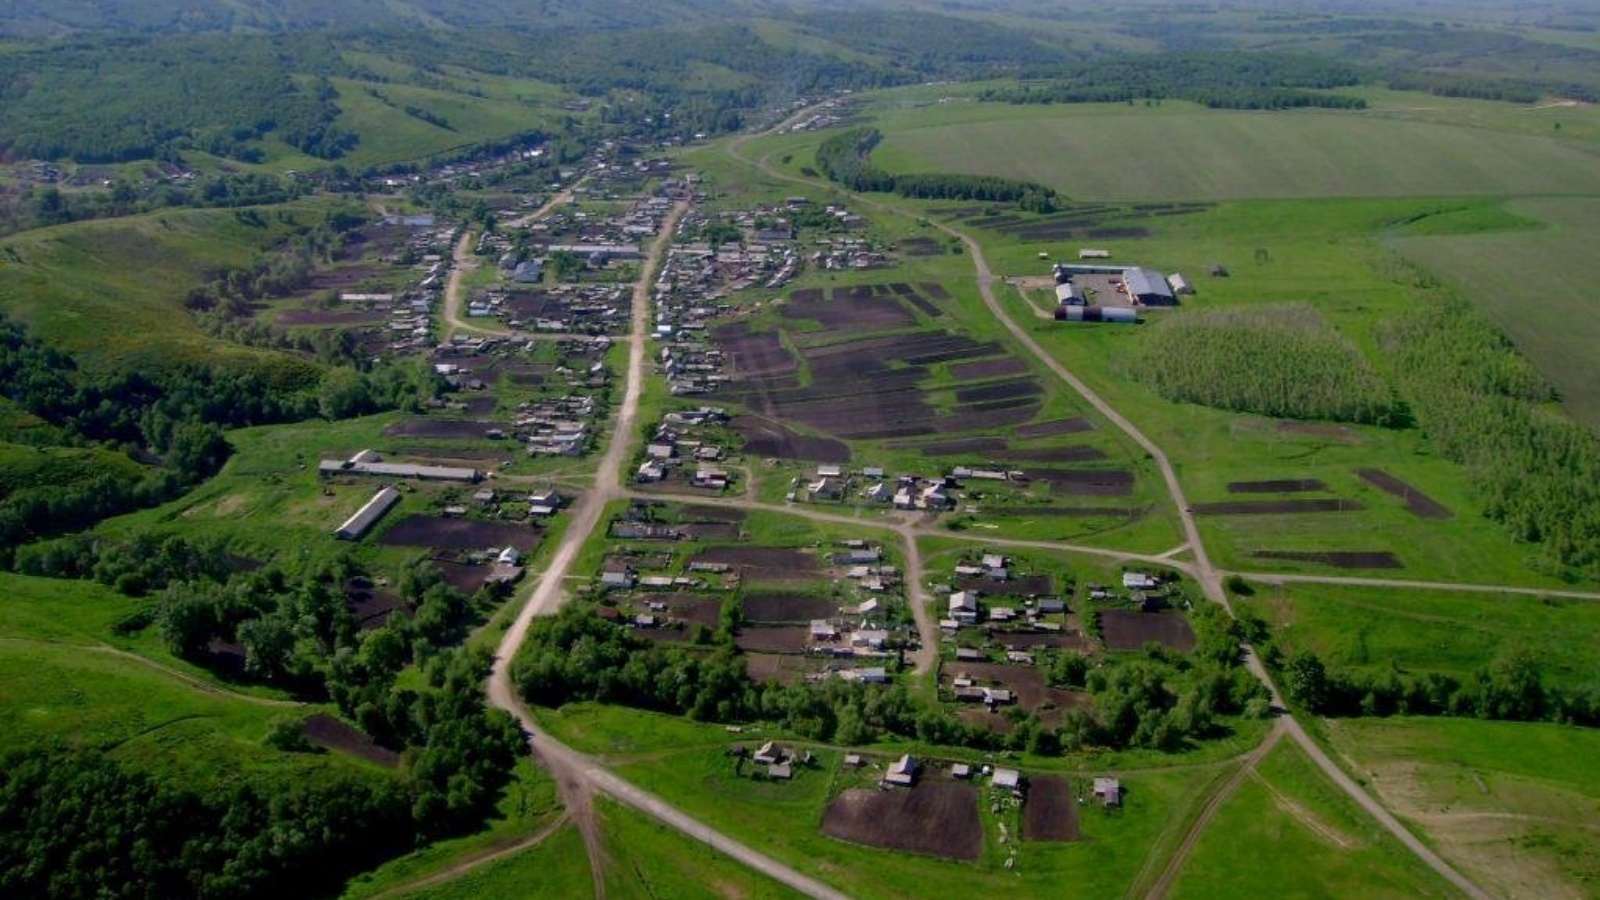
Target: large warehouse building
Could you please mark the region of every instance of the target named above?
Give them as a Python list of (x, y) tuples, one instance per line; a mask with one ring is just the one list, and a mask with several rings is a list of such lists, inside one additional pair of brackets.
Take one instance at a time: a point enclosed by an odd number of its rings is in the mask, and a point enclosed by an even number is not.
[(1129, 296), (1146, 306), (1172, 306), (1177, 304), (1176, 296), (1162, 273), (1141, 267), (1133, 267), (1124, 270), (1123, 277)]

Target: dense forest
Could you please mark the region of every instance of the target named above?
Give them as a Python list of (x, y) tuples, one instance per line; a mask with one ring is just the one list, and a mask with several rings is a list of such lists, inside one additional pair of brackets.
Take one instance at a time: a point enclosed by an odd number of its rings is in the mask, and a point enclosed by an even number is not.
[(1355, 346), (1332, 329), (1314, 308), (1303, 305), (1186, 311), (1155, 325), (1122, 367), (1169, 400), (1282, 418), (1341, 421), (1397, 427), (1409, 422), (1409, 414)]
[(1021, 209), (1041, 213), (1053, 212), (1058, 198), (1054, 189), (1031, 182), (990, 176), (950, 174), (891, 174), (871, 164), (871, 153), (881, 140), (881, 132), (872, 128), (853, 128), (831, 136), (821, 143), (815, 153), (816, 168), (826, 177), (857, 192), (894, 192), (906, 198), (980, 201), (988, 203), (1016, 203)]

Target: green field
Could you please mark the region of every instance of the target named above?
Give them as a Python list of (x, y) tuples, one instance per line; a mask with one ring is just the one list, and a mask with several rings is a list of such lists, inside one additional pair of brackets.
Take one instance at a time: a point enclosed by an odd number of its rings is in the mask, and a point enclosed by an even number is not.
[(564, 825), (533, 847), (474, 869), (443, 883), (412, 891), (400, 890), (394, 895), (412, 900), (473, 900), (477, 898), (497, 896), (543, 896), (580, 899), (594, 896), (593, 882), (581, 834), (573, 825)]
[(1452, 719), (1331, 720), (1325, 725), (1331, 744), (1384, 803), (1423, 834), (1444, 857), (1493, 895), (1562, 898), (1592, 897), (1600, 880), (1600, 836), (1595, 827), (1595, 811), (1600, 802), (1593, 761), (1600, 757), (1600, 731), (1544, 724), (1502, 723)]
[(1261, 762), (1253, 775), (1223, 805), (1206, 828), (1181, 871), (1171, 896), (1182, 898), (1255, 897), (1310, 898), (1360, 897), (1365, 898), (1452, 897), (1457, 893), (1422, 864), (1318, 772), (1298, 748), (1284, 741)]
[[(606, 896), (631, 900), (656, 900), (660, 898), (716, 897), (745, 900), (786, 900), (802, 896), (790, 889), (755, 872), (679, 832), (637, 812), (602, 799), (595, 804), (604, 831), (604, 875)], [(576, 894), (556, 893), (560, 896), (582, 896), (586, 891), (579, 889)]]
[(1600, 635), (1600, 602), (1512, 595), (1301, 584), (1289, 588), (1257, 586), (1257, 595), (1234, 600), (1237, 606), (1254, 611), (1274, 626), (1274, 639), (1287, 656), (1299, 650), (1311, 650), (1332, 669), (1371, 673), (1397, 668), (1408, 673), (1442, 672), (1464, 680), (1507, 648), (1520, 647), (1534, 651), (1550, 684), (1579, 690), (1600, 687), (1600, 658), (1593, 652)]
[[(287, 357), (217, 340), (204, 333), (184, 308), (185, 297), (220, 270), (253, 265), (262, 252), (284, 238), (288, 230), (271, 215), (261, 227), (243, 223), (230, 210), (170, 210), (141, 216), (79, 223), (32, 231), (0, 240), (0, 309), (28, 325), (33, 335), (93, 366), (145, 365), (157, 368), (179, 362), (227, 361), (236, 364), (286, 364)], [(282, 209), (307, 224), (320, 220), (323, 211), (311, 204)]]
[(1032, 107), (963, 103), (887, 115), (879, 122), (887, 137), (873, 160), (890, 172), (953, 172), (1021, 178), (1048, 184), (1074, 199), (1161, 200), (1325, 197), (1582, 194), (1600, 193), (1600, 170), (1587, 150), (1559, 137), (1521, 135), (1349, 111), (1238, 112), (1209, 110), (1171, 100), (1156, 107), (1104, 104)]
[[(352, 168), (391, 164), (504, 138), (549, 124), (551, 112), (510, 99), (494, 99), (403, 84), (370, 84), (339, 79), (333, 81), (340, 93), (338, 127), (361, 135), (361, 141), (342, 162)], [(408, 106), (440, 119), (444, 125), (426, 121), (407, 112)], [(481, 84), (470, 89), (483, 90)]]
[(1600, 430), (1600, 316), (1596, 315), (1593, 286), (1600, 277), (1600, 257), (1593, 249), (1600, 232), (1600, 197), (1519, 199), (1509, 204), (1510, 211), (1542, 224), (1542, 228), (1498, 233), (1443, 236), (1402, 236), (1390, 242), (1395, 248), (1480, 307), (1511, 337), (1521, 351), (1560, 391), (1564, 407), (1578, 419)]

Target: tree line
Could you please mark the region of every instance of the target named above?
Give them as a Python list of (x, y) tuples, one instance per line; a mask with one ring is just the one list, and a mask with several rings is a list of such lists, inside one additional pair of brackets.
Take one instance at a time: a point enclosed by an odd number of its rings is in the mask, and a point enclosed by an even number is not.
[(892, 174), (873, 165), (870, 158), (873, 150), (881, 142), (882, 134), (877, 129), (863, 127), (846, 130), (824, 140), (814, 153), (817, 170), (825, 177), (858, 192), (894, 192), (906, 198), (966, 200), (994, 203), (1016, 203), (1024, 210), (1042, 213), (1052, 212), (1056, 208), (1057, 196), (1054, 189), (1033, 182), (989, 176), (949, 174)]
[(1342, 421), (1400, 427), (1409, 423), (1409, 412), (1353, 344), (1333, 330), (1315, 309), (1304, 305), (1186, 311), (1154, 326), (1121, 366), (1134, 378), (1148, 384), (1168, 400), (1282, 418)]
[(1367, 104), (1361, 98), (1331, 92), (1337, 88), (1357, 86), (1365, 80), (1361, 71), (1353, 66), (1330, 60), (1285, 54), (1193, 52), (1126, 56), (1067, 65), (1037, 74), (1041, 77), (1014, 86), (988, 88), (978, 96), (982, 101), (1014, 103), (1099, 103), (1170, 99), (1190, 101), (1214, 108), (1259, 110), (1301, 108), (1363, 109)]
[(1430, 442), (1441, 454), (1465, 467), (1485, 516), (1503, 525), (1517, 541), (1531, 546), (1536, 566), (1571, 579), (1600, 579), (1600, 439), (1588, 428), (1549, 406), (1556, 393), (1493, 323), (1462, 299), (1444, 291), (1430, 278), (1416, 273), (1417, 303), (1413, 310), (1381, 326), (1378, 342), (1391, 361), (1400, 387)]

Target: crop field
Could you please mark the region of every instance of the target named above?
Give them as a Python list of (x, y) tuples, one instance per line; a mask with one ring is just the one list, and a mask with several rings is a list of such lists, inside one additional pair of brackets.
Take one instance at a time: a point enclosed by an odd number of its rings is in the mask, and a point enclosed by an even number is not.
[(1265, 589), (1235, 602), (1273, 623), (1275, 639), (1287, 654), (1304, 648), (1315, 652), (1331, 669), (1381, 673), (1392, 665), (1413, 673), (1438, 671), (1463, 679), (1510, 647), (1533, 648), (1550, 683), (1576, 687), (1600, 684), (1600, 661), (1592, 651), (1600, 637), (1600, 604), (1590, 601), (1481, 593), (1388, 589), (1308, 584)]
[(1500, 133), (1490, 130), (1343, 111), (1247, 112), (1206, 110), (1188, 103), (1168, 101), (1154, 108), (1110, 104), (1028, 107), (975, 103), (890, 113), (880, 120), (886, 136), (873, 161), (890, 172), (956, 172), (1024, 179), (1045, 183), (1078, 200), (1211, 200), (1253, 198), (1563, 194), (1600, 192), (1600, 173), (1583, 147), (1552, 137)]
[(851, 843), (960, 860), (976, 860), (982, 851), (983, 831), (978, 812), (978, 789), (971, 784), (928, 779), (910, 788), (887, 790), (849, 789), (834, 798), (824, 814), (821, 827), (824, 834)]
[(1221, 896), (1306, 896), (1393, 898), (1455, 896), (1445, 884), (1344, 796), (1295, 747), (1286, 742), (1274, 749), (1226, 802), (1202, 834), (1174, 885), (1173, 896), (1199, 898)]
[(1600, 231), (1600, 199), (1589, 197), (1519, 199), (1506, 204), (1509, 211), (1539, 225), (1535, 228), (1437, 236), (1403, 229), (1389, 244), (1478, 306), (1510, 336), (1522, 353), (1559, 389), (1563, 405), (1576, 418), (1600, 429), (1600, 355), (1593, 351), (1600, 343), (1600, 323), (1592, 313), (1592, 285), (1600, 274), (1600, 262), (1592, 251)]
[(1326, 728), (1333, 747), (1346, 757), (1381, 801), (1423, 835), (1448, 860), (1485, 889), (1495, 895), (1576, 898), (1591, 896), (1600, 873), (1600, 836), (1594, 829), (1594, 809), (1600, 797), (1593, 774), (1593, 761), (1600, 753), (1600, 735), (1591, 729), (1542, 724), (1446, 719), (1394, 718), (1333, 721)]

